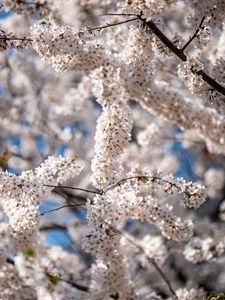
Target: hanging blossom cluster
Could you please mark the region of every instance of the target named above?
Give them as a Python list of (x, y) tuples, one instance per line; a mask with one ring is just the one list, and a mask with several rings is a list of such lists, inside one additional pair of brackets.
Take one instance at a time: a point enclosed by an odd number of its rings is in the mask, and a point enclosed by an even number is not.
[(103, 65), (107, 65), (110, 61), (104, 47), (99, 44), (91, 42), (91, 40), (94, 36), (90, 30), (86, 29), (82, 31), (75, 30), (72, 26), (66, 25), (61, 26), (54, 24), (49, 24), (43, 21), (39, 24), (35, 24), (31, 29), (31, 34), (33, 41), (33, 47), (44, 60), (52, 64), (56, 71), (60, 72), (77, 69), (88, 75), (93, 70)]
[(132, 121), (131, 110), (127, 103), (128, 99), (127, 95), (124, 89), (120, 84), (120, 76), (121, 71), (119, 67), (116, 68), (113, 64), (108, 64), (92, 71), (91, 76), (91, 80), (93, 87), (93, 92), (96, 97), (96, 101), (102, 105), (102, 113), (97, 122), (95, 138), (94, 158), (93, 158), (91, 167), (93, 172), (92, 179), (94, 185), (99, 189), (104, 190), (109, 185), (116, 182), (121, 175), (123, 169), (120, 155), (124, 152), (123, 151), (129, 144), (131, 137)]
[(154, 70), (154, 66), (152, 62), (154, 55), (152, 48), (152, 36), (150, 32), (148, 32), (141, 26), (130, 26), (129, 33), (126, 44), (123, 51), (120, 55), (122, 60), (125, 64), (124, 69), (123, 79), (127, 78), (124, 84), (126, 89), (129, 93), (130, 97), (138, 96), (142, 93), (143, 89), (149, 89), (149, 81), (153, 80)]
[[(91, 299), (104, 299), (110, 296), (115, 296), (117, 295), (123, 299), (138, 299), (136, 294), (133, 289), (133, 284), (130, 277), (129, 267), (126, 263), (123, 253), (120, 248), (120, 235), (107, 223), (108, 219), (104, 220), (101, 218), (104, 217), (105, 207), (100, 208), (101, 203), (103, 204), (105, 197), (99, 196), (97, 195), (93, 201), (87, 205), (88, 210), (89, 230), (83, 240), (82, 245), (85, 250), (86, 251), (96, 255), (96, 263), (92, 265), (91, 272), (91, 278), (90, 291), (92, 296)], [(107, 209), (112, 210), (112, 208), (108, 205)], [(101, 211), (101, 215), (97, 214)]]
[(122, 164), (120, 158), (124, 148), (128, 146), (129, 144), (132, 120), (131, 122), (131, 114), (129, 106), (125, 103), (116, 103), (103, 107), (103, 111), (97, 122), (96, 132), (95, 137), (95, 153), (94, 157), (92, 161), (92, 170), (93, 174), (92, 176), (93, 184), (99, 189), (103, 190), (109, 185), (116, 182), (121, 175), (122, 171)]
[(21, 175), (18, 176), (10, 173), (1, 171), (0, 176), (1, 179), (0, 184), (0, 194), (4, 211), (8, 217), (12, 236), (15, 241), (15, 248), (27, 248), (36, 243), (36, 234), (38, 228), (37, 221), (39, 215), (38, 208), (41, 200), (46, 199), (54, 188), (46, 185), (52, 185), (54, 186), (62, 183), (78, 175), (81, 169), (77, 164), (76, 159), (68, 160), (62, 157), (54, 158), (56, 157), (50, 157), (33, 171), (23, 171)]

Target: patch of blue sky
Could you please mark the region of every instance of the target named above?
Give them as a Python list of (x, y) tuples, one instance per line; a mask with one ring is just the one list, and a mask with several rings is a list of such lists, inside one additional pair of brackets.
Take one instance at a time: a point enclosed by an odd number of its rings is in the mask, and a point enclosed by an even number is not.
[(88, 130), (83, 122), (69, 122), (71, 123), (64, 124), (62, 127), (63, 131), (65, 129), (69, 129), (72, 134), (77, 133), (75, 132), (80, 131), (82, 134), (84, 138), (88, 136), (89, 135), (89, 131)]
[[(46, 236), (46, 240), (49, 245), (58, 245), (64, 248), (66, 251), (71, 252), (77, 252), (76, 247), (73, 243), (73, 242), (70, 236), (65, 227), (65, 229), (61, 228), (60, 229), (56, 228), (49, 230)], [(84, 216), (85, 212), (81, 212), (76, 211), (69, 213), (68, 213), (64, 216), (57, 217), (57, 221), (60, 225), (64, 225), (72, 220), (77, 217), (85, 219), (84, 218)], [(41, 213), (46, 212), (50, 210), (55, 209), (61, 206), (62, 205), (57, 202), (52, 200), (48, 200), (40, 206), (39, 211)], [(44, 217), (42, 218), (47, 217), (49, 222), (53, 222), (54, 223), (56, 219), (54, 212), (47, 213), (49, 214), (42, 216)], [(59, 209), (58, 211), (55, 212), (59, 212)]]
[(11, 11), (0, 10), (0, 19), (4, 19), (9, 17), (13, 15), (14, 13)]
[(42, 213), (56, 208), (60, 206), (60, 204), (58, 202), (50, 200), (47, 201), (42, 204), (41, 205), (39, 208), (39, 212)]
[(75, 250), (75, 248), (73, 246), (73, 242), (70, 236), (67, 232), (66, 230), (57, 229), (53, 229), (49, 231), (46, 238), (49, 245), (59, 245), (69, 252), (74, 252)]
[(38, 135), (35, 140), (35, 142), (39, 151), (42, 156), (44, 156), (44, 153), (47, 148), (47, 143), (45, 139), (42, 135)]
[[(168, 154), (169, 153), (175, 154), (177, 159), (179, 160), (180, 166), (178, 170), (174, 175), (174, 177), (179, 178), (177, 177), (182, 177), (187, 180), (192, 180), (194, 181), (199, 179), (197, 175), (195, 174), (194, 169), (196, 158), (192, 153), (182, 146), (182, 142), (178, 141), (174, 141), (171, 146), (168, 150)], [(182, 130), (177, 127), (175, 127), (174, 131), (174, 135), (182, 132)]]
[(176, 177), (182, 177), (187, 180), (197, 180), (199, 179), (197, 175), (195, 174), (194, 169), (195, 160), (196, 160), (195, 156), (190, 153), (187, 149), (183, 148), (182, 143), (178, 141), (175, 141), (172, 146), (171, 148), (171, 152), (175, 154), (180, 163), (180, 167), (178, 171), (173, 175)]
[(66, 144), (62, 144), (58, 147), (57, 151), (57, 155), (59, 155), (64, 156), (65, 152), (67, 149), (68, 148)]
[(21, 150), (21, 141), (20, 137), (16, 136), (11, 136), (9, 139), (9, 145), (16, 146), (17, 149), (20, 150)]
[(30, 125), (30, 123), (26, 120), (20, 120), (19, 123), (22, 127), (29, 127)]
[[(73, 220), (75, 219), (73, 218), (78, 218), (84, 221), (86, 220), (86, 211), (82, 209), (78, 209), (73, 211), (72, 211), (68, 214), (65, 216), (64, 223), (66, 224), (72, 221)], [(83, 205), (82, 207), (84, 207)]]
[(0, 95), (4, 93), (4, 88), (0, 83)]

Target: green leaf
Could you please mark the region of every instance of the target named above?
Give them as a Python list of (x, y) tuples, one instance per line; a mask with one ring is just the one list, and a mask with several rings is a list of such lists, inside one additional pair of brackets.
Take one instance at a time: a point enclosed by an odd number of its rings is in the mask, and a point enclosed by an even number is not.
[(60, 280), (60, 276), (57, 274), (52, 275), (48, 274), (49, 279), (52, 283), (56, 285), (56, 283), (57, 285)]
[(1, 156), (0, 159), (0, 167), (4, 165), (5, 161), (5, 158)]
[(148, 176), (143, 175), (139, 175), (141, 176), (138, 176), (138, 179), (144, 182), (147, 182), (149, 180)]
[(34, 249), (28, 248), (23, 251), (24, 255), (25, 255), (29, 257), (35, 257), (36, 255), (35, 251), (33, 250)]
[(204, 297), (203, 300), (225, 300), (225, 295), (222, 291), (220, 294), (216, 295), (211, 295), (207, 297)]

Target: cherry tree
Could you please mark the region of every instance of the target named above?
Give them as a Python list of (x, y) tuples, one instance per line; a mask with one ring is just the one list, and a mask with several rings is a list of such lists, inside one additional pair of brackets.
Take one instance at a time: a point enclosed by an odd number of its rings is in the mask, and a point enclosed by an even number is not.
[(0, 112), (1, 116), (0, 179), (0, 299), (43, 300), (77, 299), (104, 300), (151, 300), (170, 299), (183, 300), (224, 299), (225, 273), (224, 265), (225, 257), (225, 183), (225, 58), (225, 1), (163, 0), (34, 0), (1, 0), (0, 5)]

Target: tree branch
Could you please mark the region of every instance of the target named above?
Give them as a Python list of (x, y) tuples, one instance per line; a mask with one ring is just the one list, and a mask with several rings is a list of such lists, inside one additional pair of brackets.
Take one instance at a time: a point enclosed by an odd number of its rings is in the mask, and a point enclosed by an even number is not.
[[(155, 24), (153, 21), (147, 21), (140, 16), (139, 15), (139, 20), (141, 20), (147, 28), (148, 28), (159, 38), (161, 42), (165, 45), (178, 57), (184, 62), (187, 61), (187, 57), (183, 51), (182, 49), (177, 48), (177, 46), (169, 39), (166, 36)], [(202, 76), (202, 79), (207, 83), (214, 89), (218, 91), (220, 93), (225, 96), (225, 88), (221, 85), (202, 70), (196, 72), (197, 75)]]
[(169, 184), (170, 186), (167, 191), (166, 189), (165, 192), (166, 192), (173, 187), (177, 189), (179, 191), (183, 193), (187, 196), (190, 197), (194, 195), (185, 190), (181, 189), (181, 187), (175, 183), (165, 179), (158, 176), (153, 176), (141, 175), (142, 174), (125, 178), (124, 178), (120, 180), (114, 184), (111, 185), (107, 187), (103, 194), (105, 194), (107, 191), (112, 189), (127, 181), (135, 179), (144, 181), (151, 181), (149, 182), (160, 181)]
[(62, 279), (60, 280), (63, 281), (69, 284), (73, 287), (74, 287), (79, 290), (85, 292), (89, 292), (89, 288), (86, 286), (82, 285), (70, 280)]

